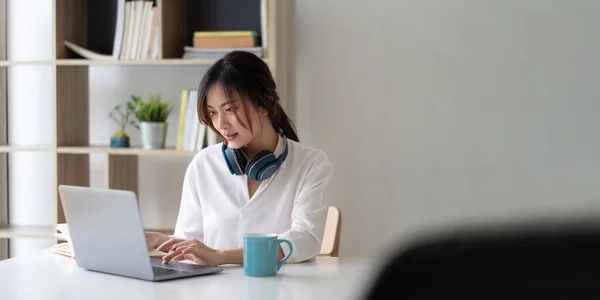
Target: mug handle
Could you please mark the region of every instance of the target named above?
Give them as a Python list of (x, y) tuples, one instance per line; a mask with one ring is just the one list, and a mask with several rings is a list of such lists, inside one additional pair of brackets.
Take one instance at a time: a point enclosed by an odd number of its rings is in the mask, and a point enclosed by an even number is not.
[(276, 243), (278, 249), (280, 244), (283, 243), (287, 243), (290, 249), (289, 253), (280, 261), (279, 260), (277, 264), (277, 268), (278, 272), (279, 270), (282, 266), (288, 259), (291, 255), (293, 251), (293, 247), (290, 241), (283, 239), (280, 239), (276, 240), (277, 244)]

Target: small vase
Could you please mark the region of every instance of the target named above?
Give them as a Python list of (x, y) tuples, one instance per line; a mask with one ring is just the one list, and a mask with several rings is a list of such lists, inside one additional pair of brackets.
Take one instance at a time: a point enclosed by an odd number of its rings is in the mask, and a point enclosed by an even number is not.
[(140, 127), (142, 143), (142, 147), (145, 149), (161, 149), (165, 148), (165, 144), (167, 129), (167, 122), (140, 122)]
[(130, 146), (130, 140), (129, 136), (112, 136), (110, 142), (110, 147), (113, 148), (129, 148)]

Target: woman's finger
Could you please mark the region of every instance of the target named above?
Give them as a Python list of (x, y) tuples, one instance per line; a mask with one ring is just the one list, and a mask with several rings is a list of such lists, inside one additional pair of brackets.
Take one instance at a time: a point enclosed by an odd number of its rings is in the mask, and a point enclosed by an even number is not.
[(183, 248), (179, 249), (177, 249), (173, 251), (171, 251), (164, 256), (162, 260), (163, 264), (168, 264), (169, 261), (178, 255), (180, 255)]
[(175, 244), (181, 241), (182, 240), (176, 239), (170, 239), (168, 240), (157, 247), (157, 250), (165, 252), (169, 249)]
[(195, 242), (195, 240), (191, 239), (192, 240), (187, 240), (176, 243), (172, 245), (169, 251), (174, 251), (181, 248), (182, 249), (186, 247), (192, 246)]
[(173, 259), (174, 260), (178, 261), (187, 260), (193, 261), (195, 263), (199, 265), (206, 265), (204, 261), (202, 260), (196, 255), (192, 252), (192, 249), (185, 249), (187, 250), (183, 250), (182, 253)]
[(191, 260), (197, 263), (192, 254), (187, 253), (180, 253), (180, 254), (174, 257), (173, 258), (172, 260), (176, 261)]

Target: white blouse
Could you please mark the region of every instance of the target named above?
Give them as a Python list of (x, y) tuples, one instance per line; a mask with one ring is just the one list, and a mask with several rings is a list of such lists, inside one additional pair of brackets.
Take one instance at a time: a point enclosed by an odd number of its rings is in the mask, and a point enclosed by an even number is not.
[[(287, 239), (292, 243), (293, 250), (288, 262), (301, 262), (315, 257), (320, 250), (328, 208), (330, 204), (331, 193), (329, 184), (333, 174), (333, 167), (325, 153), (288, 139), (288, 156), (274, 175), (262, 182), (252, 198), (249, 197), (246, 175), (231, 175), (224, 160), (220, 143), (206, 148), (197, 153), (187, 168), (183, 184), (182, 197), (174, 234), (175, 237), (188, 239), (195, 238), (212, 248), (223, 250), (243, 247), (243, 237), (245, 233), (276, 233), (280, 239)], [(277, 156), (284, 151), (284, 139), (280, 137), (275, 152)], [(281, 246), (287, 256), (289, 252), (288, 245), (282, 242)]]

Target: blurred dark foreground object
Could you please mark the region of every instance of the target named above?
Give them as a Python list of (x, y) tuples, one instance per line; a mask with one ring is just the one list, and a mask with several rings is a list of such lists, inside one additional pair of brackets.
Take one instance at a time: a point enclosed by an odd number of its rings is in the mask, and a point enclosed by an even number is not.
[(600, 299), (600, 226), (588, 225), (565, 228), (532, 226), (520, 226), (505, 230), (454, 231), (446, 235), (419, 241), (401, 249), (395, 256), (391, 256), (374, 279), (364, 298), (365, 300), (386, 299), (529, 299)]

